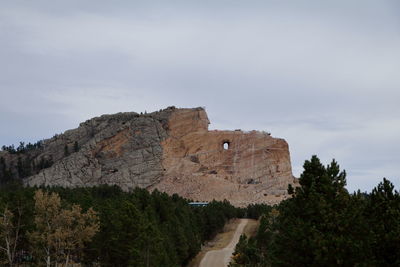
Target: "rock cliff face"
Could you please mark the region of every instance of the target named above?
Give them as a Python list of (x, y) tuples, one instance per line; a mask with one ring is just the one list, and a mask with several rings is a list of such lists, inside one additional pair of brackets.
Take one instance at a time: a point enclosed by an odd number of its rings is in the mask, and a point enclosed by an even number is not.
[[(101, 184), (115, 184), (127, 191), (137, 186), (151, 190), (157, 189), (171, 194), (176, 193), (187, 198), (204, 201), (227, 199), (237, 206), (260, 202), (275, 203), (287, 197), (286, 191), (288, 184), (296, 183), (296, 179), (292, 176), (289, 151), (285, 140), (271, 137), (268, 133), (253, 131), (249, 132), (237, 131), (209, 131), (207, 114), (203, 108), (181, 109), (171, 107), (164, 110), (148, 114), (120, 113), (113, 115), (106, 115), (86, 121), (76, 129), (67, 131), (63, 134), (44, 141), (42, 149), (31, 152), (29, 157), (37, 161), (44, 158), (51, 158), (54, 164), (23, 180), (26, 185), (58, 185), (67, 187), (90, 186)], [(17, 161), (13, 155), (2, 155), (11, 163)], [(74, 150), (74, 146), (80, 148)]]

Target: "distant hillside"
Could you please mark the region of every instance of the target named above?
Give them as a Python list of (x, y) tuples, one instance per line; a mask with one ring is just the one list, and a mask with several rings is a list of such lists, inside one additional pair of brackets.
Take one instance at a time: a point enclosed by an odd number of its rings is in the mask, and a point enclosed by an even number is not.
[(294, 184), (297, 180), (292, 175), (288, 145), (285, 140), (271, 137), (268, 133), (255, 131), (245, 132), (240, 130), (232, 131), (208, 131), (209, 120), (204, 108), (183, 109), (169, 108), (148, 114), (128, 113), (121, 113), (93, 118), (83, 123), (77, 128), (35, 144), (21, 144), (20, 148), (4, 147), (0, 154), (0, 178), (3, 182), (10, 179), (21, 179), (25, 185), (57, 185), (66, 187), (89, 186), (104, 184), (115, 184), (127, 191), (137, 187), (146, 188), (150, 190), (157, 189), (171, 194), (176, 193), (186, 198), (209, 201), (213, 199), (221, 200), (226, 199), (239, 206), (261, 202), (276, 203), (287, 197), (287, 184)]

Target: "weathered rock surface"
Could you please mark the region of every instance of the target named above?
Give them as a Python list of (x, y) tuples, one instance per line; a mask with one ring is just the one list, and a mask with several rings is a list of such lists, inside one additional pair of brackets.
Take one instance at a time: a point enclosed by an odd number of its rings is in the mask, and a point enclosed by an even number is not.
[(161, 141), (168, 137), (165, 128), (170, 111), (149, 115), (139, 115), (135, 113), (122, 113), (114, 115), (107, 115), (92, 119), (81, 124), (79, 128), (65, 132), (64, 134), (45, 142), (45, 148), (55, 146), (63, 153), (65, 144), (72, 148), (75, 141), (80, 145), (80, 150), (56, 161), (52, 167), (43, 170), (38, 174), (26, 179), (27, 185), (58, 185), (67, 187), (82, 186), (91, 186), (101, 184), (115, 184), (126, 190), (136, 187), (147, 187), (161, 178), (164, 172), (162, 165), (162, 150)]
[[(262, 202), (275, 203), (280, 201), (287, 196), (287, 185), (297, 183), (292, 174), (288, 145), (285, 140), (271, 137), (268, 133), (255, 131), (245, 132), (239, 130), (233, 131), (208, 131), (209, 122), (206, 112), (202, 109), (193, 110), (189, 109), (181, 109), (171, 114), (169, 121), (169, 137), (162, 142), (163, 152), (163, 165), (166, 171), (162, 180), (149, 188), (172, 193), (177, 193), (182, 196), (196, 200), (227, 199), (236, 205), (240, 206), (252, 203), (258, 203)], [(225, 143), (227, 149), (223, 148)]]
[[(292, 175), (288, 145), (285, 140), (271, 137), (268, 133), (253, 131), (249, 132), (237, 131), (209, 131), (207, 114), (203, 108), (181, 109), (171, 107), (161, 111), (142, 115), (135, 113), (120, 113), (113, 115), (105, 115), (81, 123), (78, 128), (44, 141), (42, 149), (30, 152), (29, 157), (37, 161), (43, 158), (51, 158), (54, 163), (51, 167), (42, 170), (38, 173), (24, 179), (26, 185), (58, 185), (67, 187), (88, 186), (103, 184), (116, 184), (126, 191), (137, 186), (151, 190), (157, 189), (171, 194), (176, 193), (187, 198), (204, 201), (227, 199), (237, 206), (260, 202), (275, 203), (287, 197), (286, 191), (288, 184), (297, 183)], [(16, 162), (15, 156), (2, 152), (8, 162)], [(76, 153), (73, 148), (77, 141), (79, 149)], [(65, 153), (65, 146), (71, 152)]]

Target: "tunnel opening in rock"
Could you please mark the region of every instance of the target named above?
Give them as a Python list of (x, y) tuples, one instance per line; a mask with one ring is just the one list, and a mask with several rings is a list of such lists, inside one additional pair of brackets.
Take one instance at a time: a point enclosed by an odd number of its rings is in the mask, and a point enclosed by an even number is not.
[(228, 141), (224, 141), (223, 144), (223, 148), (224, 150), (228, 150), (230, 147), (230, 142)]

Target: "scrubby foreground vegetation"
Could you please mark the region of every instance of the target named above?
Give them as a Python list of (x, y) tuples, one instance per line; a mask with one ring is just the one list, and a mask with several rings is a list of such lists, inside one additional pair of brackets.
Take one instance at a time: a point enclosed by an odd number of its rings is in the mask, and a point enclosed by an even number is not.
[[(235, 208), (227, 202), (211, 202), (207, 207), (190, 207), (188, 201), (176, 195), (171, 196), (157, 191), (150, 193), (143, 189), (136, 189), (128, 194), (115, 186), (105, 186), (69, 189), (61, 188), (27, 188), (17, 185), (9, 185), (0, 189), (0, 266), (66, 266), (73, 263), (91, 266), (182, 266), (198, 253), (203, 242), (213, 237), (230, 218), (241, 217), (246, 213), (246, 209)], [(266, 211), (265, 206), (251, 206), (248, 212), (250, 216), (257, 217), (259, 213)]]
[(242, 236), (236, 248), (231, 266), (396, 266), (400, 266), (400, 196), (389, 180), (385, 179), (369, 194), (357, 192), (350, 195), (345, 188), (346, 182), (346, 173), (340, 170), (338, 164), (334, 161), (325, 168), (317, 157), (313, 156), (310, 161), (306, 161), (304, 165), (304, 171), (300, 179), (300, 187), (295, 189), (289, 188), (292, 198), (282, 202), (261, 217), (260, 225), (257, 235), (251, 238)]

